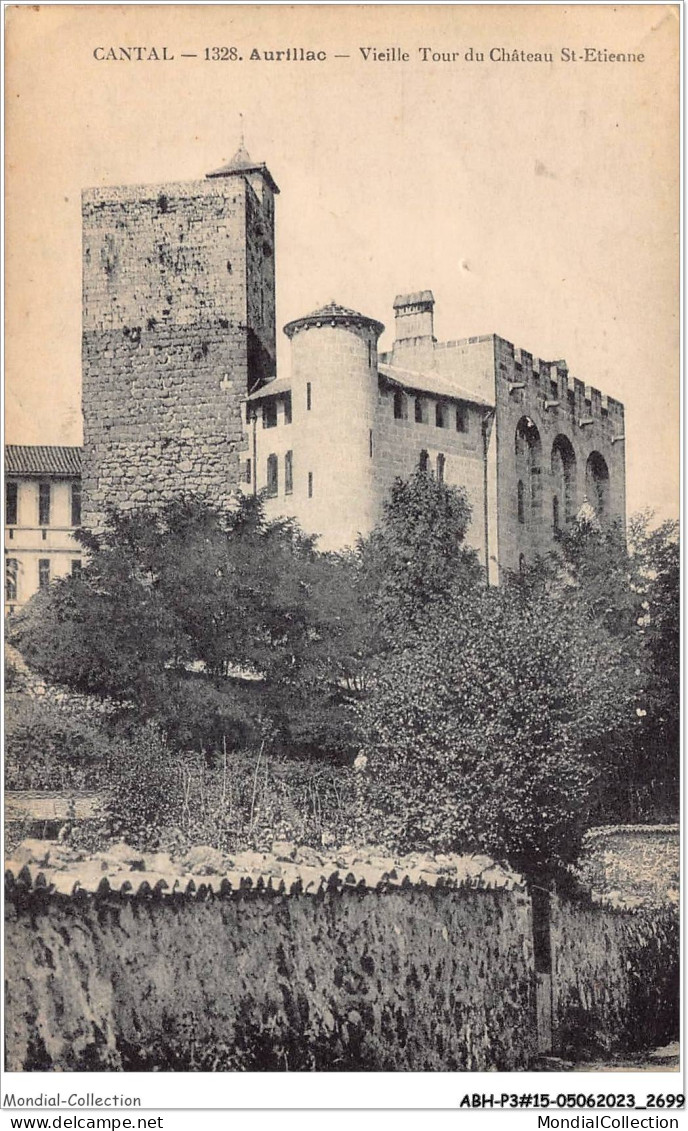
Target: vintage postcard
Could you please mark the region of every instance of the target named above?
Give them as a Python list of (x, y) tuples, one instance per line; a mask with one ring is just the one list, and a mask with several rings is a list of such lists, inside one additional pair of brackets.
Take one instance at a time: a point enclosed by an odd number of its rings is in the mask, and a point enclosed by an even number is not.
[(674, 1127), (684, 1102), (679, 1073), (679, 5), (204, 4), (5, 5), (6, 214), (5, 435), (5, 1024), (3, 1106), (16, 1115), (109, 1117), (108, 1126), (170, 1126), (182, 1108), (273, 1107), (454, 1107), (470, 1120), (493, 1110), (526, 1111), (533, 1127), (644, 1108), (654, 1127)]

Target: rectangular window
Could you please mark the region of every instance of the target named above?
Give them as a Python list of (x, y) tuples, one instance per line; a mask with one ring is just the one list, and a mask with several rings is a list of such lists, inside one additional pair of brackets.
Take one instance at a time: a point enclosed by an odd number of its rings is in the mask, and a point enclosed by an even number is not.
[(50, 559), (39, 559), (38, 564), (38, 573), (39, 589), (46, 589), (50, 583)]
[(82, 572), (82, 563), (81, 559), (72, 559), (71, 564), (71, 577), (77, 578), (81, 576)]
[(6, 525), (17, 525), (18, 500), (18, 485), (16, 482), (6, 481), (6, 506), (5, 519)]
[(291, 392), (286, 394), (284, 401), (284, 423), (287, 425), (292, 423), (292, 401)]
[(465, 433), (468, 431), (468, 412), (467, 407), (463, 405), (456, 406), (456, 432)]
[(308, 476), (308, 497), (311, 498), (313, 497), (313, 473), (309, 471)]
[(270, 454), (267, 460), (267, 493), (269, 497), (275, 497), (278, 493), (278, 459), (276, 454)]
[(423, 405), (422, 400), (419, 396), (415, 398), (414, 413), (414, 418), (416, 423), (423, 423)]
[(51, 487), (50, 483), (39, 483), (39, 512), (38, 525), (44, 527), (50, 525), (51, 499)]
[(17, 601), (18, 587), (17, 581), (18, 577), (18, 559), (7, 558), (5, 564), (5, 598), (7, 602)]
[(307, 411), (310, 411), (312, 406), (311, 387), (311, 382), (307, 382), (306, 389), (306, 405)]
[(445, 455), (441, 453), (437, 455), (436, 464), (436, 475), (438, 483), (444, 483), (445, 471)]
[(445, 406), (441, 402), (437, 402), (435, 406), (435, 423), (437, 427), (441, 428), (445, 427)]
[(263, 403), (262, 410), (262, 418), (263, 428), (269, 428), (277, 426), (277, 404), (275, 399), (271, 398)]
[(285, 457), (285, 494), (291, 494), (293, 491), (293, 454), (291, 450), (286, 452)]
[(374, 453), (374, 444), (373, 431), (371, 428), (369, 431), (369, 456), (372, 460)]
[(73, 483), (71, 489), (71, 525), (76, 528), (81, 526), (81, 483)]

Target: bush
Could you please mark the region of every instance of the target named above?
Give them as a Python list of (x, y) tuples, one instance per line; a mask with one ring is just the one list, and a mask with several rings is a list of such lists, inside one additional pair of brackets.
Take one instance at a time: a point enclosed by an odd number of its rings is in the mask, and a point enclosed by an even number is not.
[(109, 759), (112, 752), (112, 741), (106, 731), (103, 719), (45, 699), (36, 700), (20, 692), (9, 692), (5, 700), (5, 788), (9, 790), (98, 790), (107, 780)]
[(352, 772), (304, 760), (295, 762), (270, 755), (267, 742), (253, 751), (226, 751), (214, 758), (192, 753), (180, 754), (170, 750), (163, 736), (152, 726), (135, 732), (110, 760), (104, 806), (111, 833), (140, 848), (159, 848), (178, 853), (200, 843), (228, 852), (248, 848), (267, 849), (275, 839), (319, 846), (324, 832), (340, 843), (352, 837), (353, 790)]

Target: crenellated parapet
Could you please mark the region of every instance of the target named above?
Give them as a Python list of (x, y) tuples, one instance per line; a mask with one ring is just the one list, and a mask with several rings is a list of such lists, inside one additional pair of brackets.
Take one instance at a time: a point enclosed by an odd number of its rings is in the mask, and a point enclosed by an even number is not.
[(535, 357), (527, 351), (495, 335), (496, 377), (499, 391), (500, 384), (517, 403), (524, 404), (575, 430), (584, 430), (593, 426), (604, 434), (608, 442), (616, 443), (624, 438), (624, 405), (614, 398), (570, 375), (566, 361), (562, 359), (548, 361)]

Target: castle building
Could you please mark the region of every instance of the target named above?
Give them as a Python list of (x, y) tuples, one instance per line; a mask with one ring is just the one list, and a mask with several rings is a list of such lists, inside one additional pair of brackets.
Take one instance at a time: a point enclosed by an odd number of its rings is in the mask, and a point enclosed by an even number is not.
[(291, 375), (276, 375), (275, 353), (274, 180), (264, 164), (254, 164), (242, 146), (232, 161), (202, 181), (183, 184), (89, 190), (83, 196), (83, 381), (85, 525), (98, 526), (105, 507), (156, 503), (181, 492), (201, 492), (219, 505), (230, 505), (238, 490), (263, 493), (268, 517), (294, 516), (326, 551), (350, 546), (376, 524), (395, 477), (408, 477), (417, 467), (465, 490), (473, 512), (468, 537), (496, 584), (503, 569), (516, 570), (554, 547), (557, 535), (587, 501), (604, 521), (625, 516), (624, 405), (571, 377), (564, 360), (544, 361), (494, 334), (439, 343), (434, 336), (434, 297), (427, 289), (394, 300), (395, 340), (389, 353), (378, 353), (381, 322), (333, 302), (283, 327), (291, 343)]
[(77, 447), (6, 445), (5, 453), (5, 610), (9, 615), (22, 607), (38, 589), (45, 588), (55, 578), (78, 572), (81, 568), (83, 550), (74, 538), (74, 531), (81, 526), (81, 449)]

